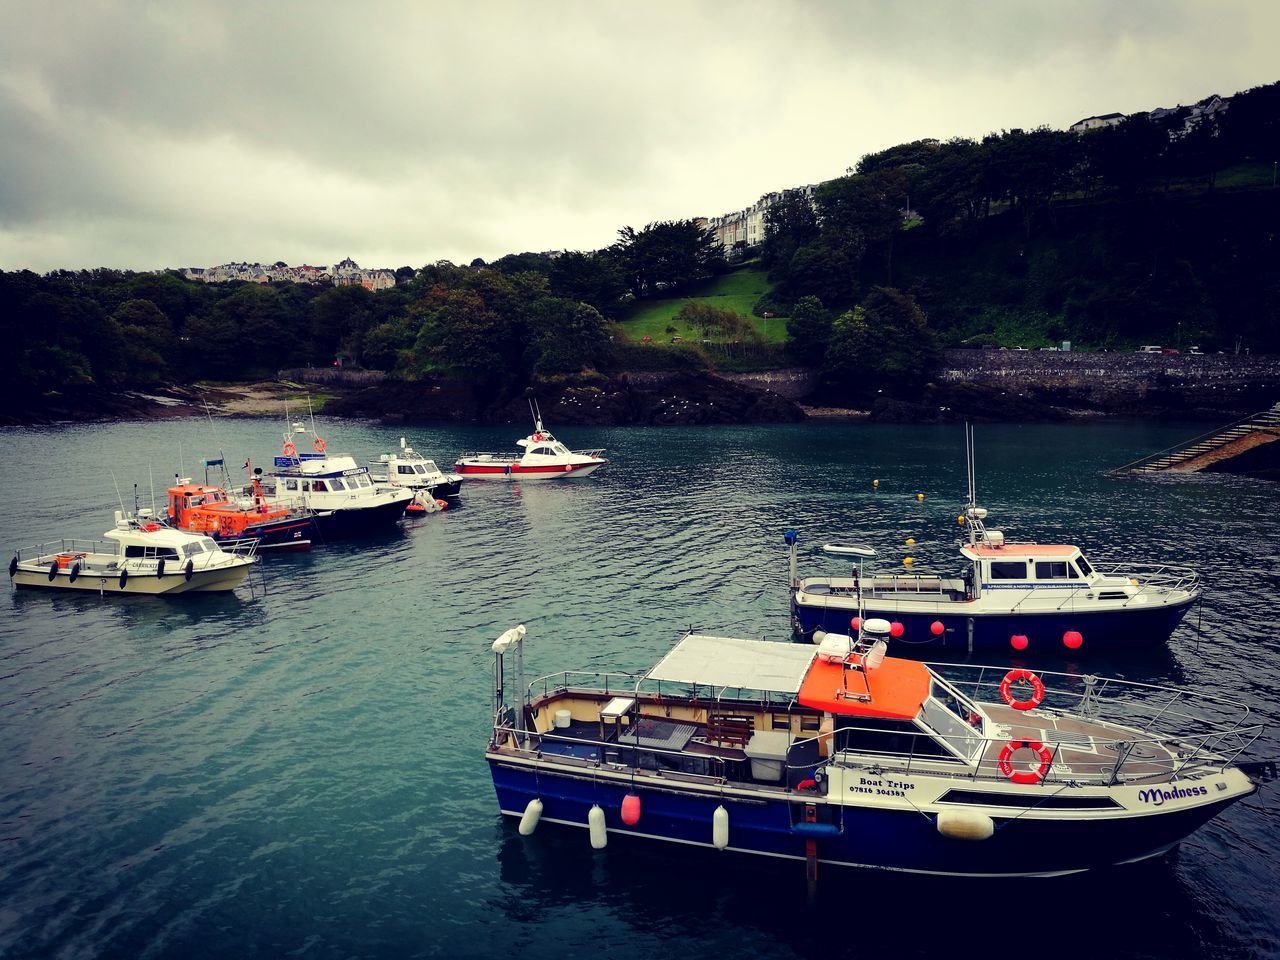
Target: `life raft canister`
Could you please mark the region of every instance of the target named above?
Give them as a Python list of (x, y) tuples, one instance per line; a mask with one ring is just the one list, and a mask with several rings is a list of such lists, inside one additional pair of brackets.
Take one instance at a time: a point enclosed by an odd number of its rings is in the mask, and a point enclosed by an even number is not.
[[(1000, 684), (999, 691), (1001, 698), (1013, 709), (1024, 711), (1032, 709), (1037, 706), (1043, 701), (1045, 694), (1044, 684), (1036, 674), (1026, 669), (1016, 668), (1007, 673)], [(1011, 689), (1012, 685), (1019, 682), (1026, 682), (1031, 686), (1031, 693), (1028, 699), (1023, 700), (1015, 699)]]
[[(1009, 741), (1003, 748), (998, 758), (998, 768), (1001, 774), (1014, 783), (1028, 785), (1036, 784), (1044, 780), (1050, 770), (1052, 761), (1052, 753), (1042, 742), (1024, 739)], [(1038, 755), (1040, 763), (1036, 769), (1014, 772), (1012, 758), (1015, 751), (1023, 748), (1030, 749)]]

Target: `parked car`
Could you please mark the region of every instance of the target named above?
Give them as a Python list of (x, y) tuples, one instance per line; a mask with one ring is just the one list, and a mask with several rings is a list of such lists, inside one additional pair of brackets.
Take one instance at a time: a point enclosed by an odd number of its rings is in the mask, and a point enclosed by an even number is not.
[(1138, 347), (1137, 353), (1155, 354), (1159, 354), (1163, 352), (1163, 348), (1158, 345), (1146, 345)]

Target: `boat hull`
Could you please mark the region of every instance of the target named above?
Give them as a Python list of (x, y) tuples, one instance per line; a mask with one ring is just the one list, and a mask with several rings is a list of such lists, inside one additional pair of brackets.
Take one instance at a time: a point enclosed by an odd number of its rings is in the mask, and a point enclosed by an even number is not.
[(303, 551), (311, 549), (313, 538), (317, 532), (312, 517), (292, 517), (249, 525), (239, 534), (225, 536), (212, 532), (206, 534), (220, 544), (232, 543), (249, 539), (257, 539), (257, 551), (271, 550), (284, 552)]
[[(864, 616), (881, 618), (902, 624), (904, 631), (894, 644), (895, 652), (902, 653), (908, 650), (968, 652), (1009, 652), (1013, 635), (1027, 636), (1026, 654), (1071, 652), (1063, 644), (1063, 635), (1069, 631), (1079, 632), (1083, 641), (1080, 651), (1119, 650), (1166, 642), (1197, 598), (1193, 597), (1176, 604), (1081, 612), (960, 613), (944, 609), (920, 612), (903, 609), (899, 604), (868, 601), (863, 604)], [(799, 602), (792, 596), (792, 626), (798, 638), (811, 639), (815, 629), (839, 633), (849, 633), (853, 606), (829, 606)], [(944, 625), (941, 635), (932, 632), (935, 621)]]
[[(1055, 876), (1139, 861), (1164, 853), (1240, 797), (1180, 810), (1167, 810), (1106, 819), (1038, 819), (1012, 814), (995, 818), (995, 834), (985, 841), (959, 840), (940, 835), (933, 816), (914, 810), (834, 805), (800, 793), (773, 799), (739, 797), (711, 789), (698, 793), (665, 787), (656, 791), (637, 783), (613, 783), (550, 771), (544, 761), (536, 771), (489, 756), (489, 763), (501, 813), (518, 819), (533, 798), (543, 801), (542, 821), (585, 828), (593, 804), (603, 808), (608, 833), (713, 848), (712, 826), (714, 810), (722, 805), (728, 813), (728, 849), (733, 852), (805, 860), (807, 842), (813, 839), (817, 860), (833, 865), (967, 877)], [(792, 826), (803, 820), (806, 803), (812, 803), (828, 832), (814, 838)], [(632, 827), (621, 821), (622, 799), (630, 792), (640, 797), (641, 819)]]
[(317, 511), (313, 517), (320, 539), (336, 539), (379, 531), (391, 527), (402, 518), (413, 497), (407, 496), (370, 506)]
[(20, 565), (11, 578), (16, 587), (78, 591), (109, 594), (170, 595), (232, 591), (246, 579), (252, 564), (245, 563), (232, 566), (194, 571), (189, 581), (181, 568), (158, 577), (153, 573), (130, 574), (122, 585), (118, 572), (94, 571), (80, 572), (73, 581), (69, 569), (60, 569), (53, 579), (49, 578), (47, 568), (36, 570)]
[(442, 482), (427, 487), (427, 491), (429, 495), (435, 498), (448, 500), (457, 498), (460, 494), (462, 479)]
[(496, 461), (491, 463), (475, 464), (460, 462), (454, 468), (466, 479), (507, 481), (520, 480), (547, 480), (570, 479), (588, 476), (603, 465), (607, 461), (597, 460), (592, 461), (558, 465), (534, 466), (522, 466), (518, 461), (507, 463)]

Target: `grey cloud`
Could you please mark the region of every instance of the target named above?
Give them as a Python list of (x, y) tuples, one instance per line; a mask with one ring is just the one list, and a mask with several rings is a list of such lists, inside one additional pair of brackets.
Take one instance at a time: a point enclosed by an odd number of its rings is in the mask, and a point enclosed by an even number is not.
[(1066, 125), (1086, 113), (1138, 109), (1275, 80), (1269, 39), (1280, 24), (1270, 4), (1241, 0), (1231, 3), (955, 4), (931, 3), (655, 3), (629, 7), (582, 3), (374, 4), (47, 3), (0, 11), (9, 29), (0, 32), (0, 268), (112, 265), (140, 268), (249, 258), (323, 262), (349, 254), (389, 265), (499, 255), (513, 250), (602, 246), (622, 224), (721, 212), (750, 203), (764, 191), (837, 175), (863, 153), (919, 136), (977, 135), (1006, 126)]

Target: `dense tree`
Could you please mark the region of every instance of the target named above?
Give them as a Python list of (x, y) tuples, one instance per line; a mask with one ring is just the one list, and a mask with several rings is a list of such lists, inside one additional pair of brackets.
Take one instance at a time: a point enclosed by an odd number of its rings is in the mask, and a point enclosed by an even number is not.
[(878, 392), (901, 397), (914, 397), (937, 369), (941, 361), (941, 351), (921, 309), (911, 296), (893, 288), (877, 287), (872, 290), (863, 302), (834, 321), (823, 371), (824, 382), (834, 395), (848, 399), (865, 398)]
[(764, 234), (761, 246), (761, 262), (769, 272), (770, 279), (777, 283), (786, 283), (791, 262), (798, 248), (816, 241), (820, 234), (817, 213), (812, 200), (801, 191), (785, 191), (780, 198), (768, 206), (764, 215)]
[(552, 262), (549, 277), (550, 290), (558, 297), (589, 304), (606, 317), (615, 317), (627, 293), (626, 281), (617, 257), (607, 250), (592, 253), (566, 252)]
[(669, 296), (678, 295), (695, 282), (705, 279), (725, 269), (723, 251), (712, 232), (693, 220), (653, 222), (639, 232), (629, 226), (619, 229), (619, 239), (613, 248), (629, 289), (636, 299), (657, 295)]
[(804, 296), (795, 302), (786, 323), (789, 352), (796, 361), (806, 366), (818, 366), (825, 357), (832, 330), (832, 318), (819, 299), (813, 296)]

